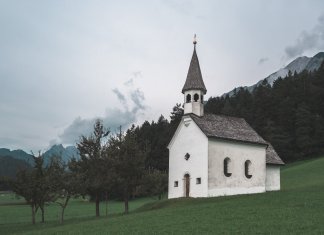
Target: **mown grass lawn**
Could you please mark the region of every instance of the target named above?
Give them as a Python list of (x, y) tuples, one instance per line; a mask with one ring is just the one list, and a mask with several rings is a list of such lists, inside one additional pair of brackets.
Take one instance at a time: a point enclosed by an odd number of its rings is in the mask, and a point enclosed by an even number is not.
[[(22, 224), (31, 223), (31, 210), (30, 206), (26, 205), (20, 205), (23, 201), (22, 199), (18, 200), (12, 193), (11, 195), (7, 195), (2, 197), (2, 200), (0, 195), (0, 235), (1, 233), (1, 228), (5, 225), (12, 226), (12, 224)], [(95, 214), (95, 204), (86, 200), (80, 199), (72, 199), (66, 209), (64, 218), (69, 222), (71, 220), (83, 220), (92, 219)], [(61, 210), (59, 206), (55, 204), (51, 204), (45, 208), (45, 222), (49, 221), (54, 224), (58, 222)], [(119, 201), (109, 201), (107, 205), (107, 210), (108, 216), (120, 214), (124, 211), (124, 206), (123, 202)], [(157, 200), (152, 198), (140, 198), (142, 199), (137, 199), (130, 202), (130, 210), (132, 211), (140, 207), (145, 204)], [(100, 205), (100, 211), (102, 216), (106, 218), (106, 203), (102, 202)], [(38, 211), (36, 220), (38, 223), (41, 219), (40, 211), (39, 213)], [(8, 202), (9, 205), (5, 205), (4, 202)], [(10, 197), (11, 201), (7, 199)]]
[[(30, 225), (29, 208), (25, 208), (28, 216), (18, 222), (14, 221), (20, 218), (20, 210), (25, 206), (9, 206), (3, 210), (4, 206), (0, 206), (0, 234), (10, 234), (14, 233), (21, 234), (234, 234), (324, 234), (324, 157), (314, 160), (292, 164), (282, 169), (282, 190), (278, 192), (271, 192), (260, 194), (213, 198), (201, 199), (183, 199), (167, 200), (150, 202), (146, 198), (134, 202), (133, 211), (128, 215), (121, 215), (122, 205), (117, 202), (111, 203), (110, 216), (97, 219), (93, 217), (94, 211), (94, 205), (89, 203), (85, 205), (81, 202), (75, 201), (68, 207), (66, 224), (61, 225), (56, 221), (55, 212), (48, 212), (47, 218), (50, 222), (34, 226)], [(9, 210), (13, 210), (8, 219), (2, 220)]]

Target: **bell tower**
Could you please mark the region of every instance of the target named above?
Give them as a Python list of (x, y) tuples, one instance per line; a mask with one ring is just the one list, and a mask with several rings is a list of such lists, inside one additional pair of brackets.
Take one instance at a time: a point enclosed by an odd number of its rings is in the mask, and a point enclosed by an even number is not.
[(196, 35), (194, 35), (193, 45), (194, 43), (194, 49), (187, 76), (185, 83), (183, 87), (182, 92), (184, 95), (184, 114), (194, 114), (200, 117), (204, 115), (204, 109), (203, 98), (207, 91), (203, 81), (201, 72), (199, 62), (196, 51), (196, 43), (197, 45)]

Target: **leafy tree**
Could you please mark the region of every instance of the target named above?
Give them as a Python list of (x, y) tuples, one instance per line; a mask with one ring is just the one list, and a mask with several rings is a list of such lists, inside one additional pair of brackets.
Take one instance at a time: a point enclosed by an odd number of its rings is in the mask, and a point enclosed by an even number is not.
[(20, 169), (22, 170), (18, 171), (15, 179), (10, 181), (9, 183), (12, 189), (17, 195), (22, 196), (25, 200), (27, 204), (31, 206), (32, 216), (32, 224), (36, 224), (36, 213), (39, 207), (38, 200), (38, 187), (35, 172), (31, 170), (29, 171), (26, 169)]
[(104, 144), (105, 137), (107, 137), (109, 133), (103, 126), (102, 122), (100, 120), (96, 120), (93, 133), (87, 137), (82, 135), (80, 141), (77, 145), (81, 158), (79, 162), (74, 162), (74, 166), (71, 169), (79, 178), (83, 183), (85, 189), (83, 193), (87, 193), (93, 198), (95, 199), (96, 217), (100, 216), (100, 212), (99, 208), (100, 198), (104, 191), (105, 179), (104, 175), (109, 174), (108, 169), (105, 169), (104, 150)]
[(51, 163), (51, 172), (50, 179), (52, 186), (52, 192), (54, 196), (53, 201), (58, 204), (61, 208), (60, 219), (60, 223), (63, 223), (64, 219), (64, 213), (69, 201), (73, 197), (78, 196), (82, 186), (81, 185), (78, 177), (75, 172), (70, 171), (67, 167), (62, 161), (61, 158), (54, 158)]
[(32, 211), (32, 223), (35, 224), (35, 217), (36, 213), (40, 208), (41, 212), (41, 222), (43, 223), (45, 220), (45, 204), (55, 200), (55, 195), (54, 190), (55, 186), (55, 182), (50, 179), (51, 175), (53, 171), (54, 167), (53, 163), (46, 167), (45, 168), (44, 164), (43, 156), (39, 153), (38, 158), (33, 154), (34, 162), (34, 167), (30, 169), (22, 169), (17, 172), (16, 178), (9, 182), (13, 191), (17, 194), (23, 197), (26, 201), (31, 207)]
[(46, 203), (51, 201), (54, 200), (54, 196), (51, 183), (49, 177), (53, 168), (51, 163), (49, 167), (44, 168), (44, 161), (43, 156), (39, 153), (39, 157), (34, 157), (35, 163), (35, 164), (33, 172), (34, 176), (35, 176), (33, 180), (34, 180), (38, 188), (37, 191), (37, 206), (38, 204), (40, 211), (41, 209), (41, 222), (44, 223), (45, 221), (45, 207)]
[(137, 141), (137, 137), (134, 124), (130, 129), (127, 130), (126, 134), (121, 133), (116, 136), (112, 136), (109, 140), (108, 150), (108, 154), (113, 160), (113, 167), (116, 173), (116, 177), (117, 189), (120, 191), (124, 201), (125, 209), (125, 214), (127, 214), (129, 210), (129, 204), (128, 204), (130, 197), (135, 191), (136, 187), (137, 187), (141, 184), (141, 180), (144, 172), (145, 166), (145, 158), (143, 153), (139, 148)]

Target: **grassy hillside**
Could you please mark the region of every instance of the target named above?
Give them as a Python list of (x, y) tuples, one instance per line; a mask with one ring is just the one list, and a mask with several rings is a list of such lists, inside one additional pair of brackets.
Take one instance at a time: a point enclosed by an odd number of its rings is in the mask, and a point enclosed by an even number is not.
[[(324, 234), (324, 157), (314, 160), (296, 163), (287, 166), (282, 169), (282, 190), (278, 192), (271, 192), (260, 194), (202, 199), (179, 199), (148, 203), (137, 209), (129, 215), (118, 215), (96, 219), (89, 217), (70, 219), (62, 226), (53, 220), (43, 225), (39, 224), (35, 226), (29, 225), (29, 222), (14, 223), (13, 218), (3, 222), (0, 216), (0, 234), (16, 233), (33, 234), (53, 234), (58, 233), (81, 234), (100, 234), (104, 233), (113, 234), (213, 234), (217, 233), (224, 234), (238, 233), (243, 234), (253, 234), (257, 233), (266, 234)], [(8, 211), (11, 207), (4, 209), (0, 205), (0, 212), (3, 216), (4, 211)], [(19, 214), (17, 210), (14, 214), (19, 218)]]

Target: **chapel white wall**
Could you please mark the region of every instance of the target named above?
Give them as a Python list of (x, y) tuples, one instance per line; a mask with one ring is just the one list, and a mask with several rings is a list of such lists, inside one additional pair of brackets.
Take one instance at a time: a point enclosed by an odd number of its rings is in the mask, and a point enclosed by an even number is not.
[(278, 165), (267, 165), (266, 168), (266, 191), (275, 191), (280, 190), (280, 166)]
[[(187, 172), (190, 176), (190, 197), (208, 197), (208, 139), (202, 132), (192, 119), (188, 116), (184, 116), (176, 132), (174, 137), (169, 146), (169, 175), (168, 198), (176, 198), (185, 196), (185, 191), (184, 176)], [(184, 157), (187, 152), (191, 155), (187, 162)], [(196, 184), (196, 178), (201, 178), (201, 184)], [(174, 187), (174, 181), (178, 181), (178, 187)]]
[[(266, 146), (244, 143), (215, 139), (209, 139), (208, 152), (209, 152), (208, 175), (208, 188), (209, 186), (208, 195), (209, 197), (218, 196), (244, 194), (265, 192), (266, 170)], [(229, 177), (224, 176), (224, 159), (227, 157), (231, 159), (229, 167), (229, 172), (233, 174)], [(251, 160), (250, 174), (251, 172), (252, 176), (249, 180), (245, 175), (245, 161)]]

